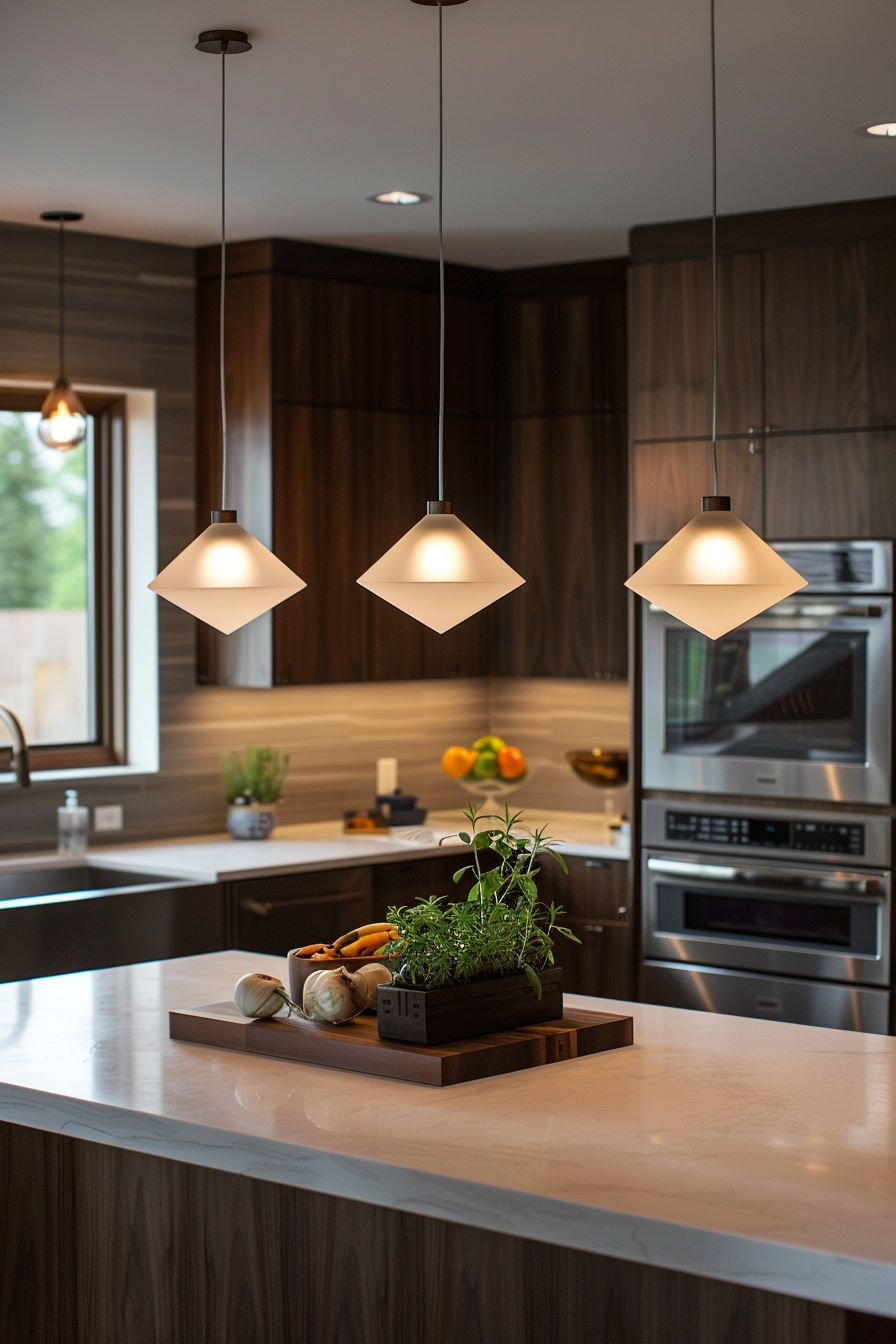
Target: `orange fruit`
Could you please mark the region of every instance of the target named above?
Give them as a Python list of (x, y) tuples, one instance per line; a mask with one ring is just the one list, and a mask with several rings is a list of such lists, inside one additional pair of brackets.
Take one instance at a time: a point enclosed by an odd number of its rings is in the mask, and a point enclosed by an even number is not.
[(512, 746), (504, 746), (498, 752), (498, 766), (501, 777), (506, 780), (514, 780), (525, 774), (527, 767), (525, 758), (521, 750)]
[(454, 746), (447, 749), (443, 755), (441, 762), (442, 770), (451, 777), (457, 779), (462, 779), (471, 770), (477, 759), (478, 752), (462, 747)]

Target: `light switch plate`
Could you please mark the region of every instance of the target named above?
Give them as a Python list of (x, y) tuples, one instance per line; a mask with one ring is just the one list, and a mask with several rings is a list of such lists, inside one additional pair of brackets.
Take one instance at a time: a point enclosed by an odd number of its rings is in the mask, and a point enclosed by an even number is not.
[(94, 830), (98, 832), (119, 830), (123, 828), (123, 807), (119, 804), (94, 807)]

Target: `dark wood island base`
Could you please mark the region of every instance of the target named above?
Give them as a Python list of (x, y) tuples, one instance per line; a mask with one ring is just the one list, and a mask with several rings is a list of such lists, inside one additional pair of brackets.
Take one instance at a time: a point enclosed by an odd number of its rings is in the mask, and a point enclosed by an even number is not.
[(896, 1322), (780, 1295), (485, 1231), (0, 1122), (3, 1239), (0, 1320), (3, 1344), (880, 1344), (896, 1340)]

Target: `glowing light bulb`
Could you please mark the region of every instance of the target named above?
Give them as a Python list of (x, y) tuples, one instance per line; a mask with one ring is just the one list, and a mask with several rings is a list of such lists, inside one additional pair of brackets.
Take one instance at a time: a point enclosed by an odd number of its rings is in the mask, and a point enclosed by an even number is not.
[(60, 377), (43, 403), (38, 431), (40, 439), (46, 446), (62, 451), (70, 451), (83, 443), (87, 435), (87, 418), (84, 406), (66, 379)]

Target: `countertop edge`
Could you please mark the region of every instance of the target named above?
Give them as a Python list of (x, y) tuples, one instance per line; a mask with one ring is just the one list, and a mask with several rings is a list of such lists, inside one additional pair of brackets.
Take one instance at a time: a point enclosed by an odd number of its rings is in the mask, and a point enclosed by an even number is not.
[(10, 1123), (199, 1166), (564, 1247), (793, 1296), (853, 1310), (896, 1317), (896, 1265), (841, 1256), (825, 1251), (654, 1219), (468, 1181), (363, 1158), (331, 1153), (72, 1098), (53, 1097), (36, 1090), (0, 1083), (0, 1119)]

